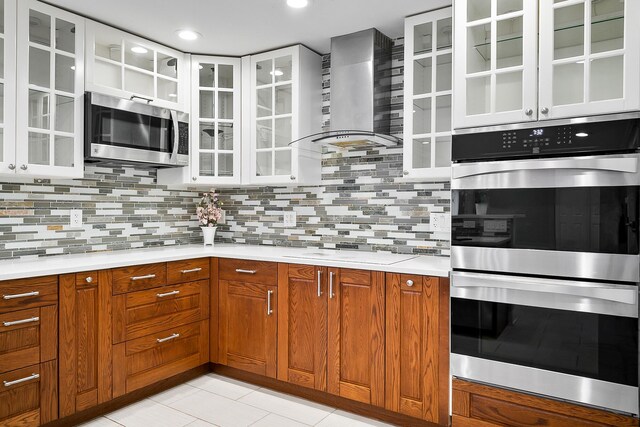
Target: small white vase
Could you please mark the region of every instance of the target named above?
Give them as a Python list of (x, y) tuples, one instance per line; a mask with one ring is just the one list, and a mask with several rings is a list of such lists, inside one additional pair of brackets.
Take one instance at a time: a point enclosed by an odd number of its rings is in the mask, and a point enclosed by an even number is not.
[(216, 234), (217, 227), (203, 227), (205, 226), (201, 227), (203, 233), (204, 245), (214, 246), (215, 232)]
[(483, 216), (487, 214), (488, 204), (489, 203), (476, 203), (475, 206), (476, 211), (476, 215)]

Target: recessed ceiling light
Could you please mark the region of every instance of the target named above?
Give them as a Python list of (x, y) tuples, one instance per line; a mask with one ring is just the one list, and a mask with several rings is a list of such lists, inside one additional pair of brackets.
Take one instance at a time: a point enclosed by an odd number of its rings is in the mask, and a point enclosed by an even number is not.
[(588, 133), (584, 132), (579, 132), (575, 134), (577, 138), (578, 137), (582, 137), (580, 138), (588, 137), (589, 135)]
[(274, 70), (276, 71), (271, 71), (270, 74), (273, 75), (278, 76), (276, 77), (282, 76), (284, 75), (283, 71), (279, 69)]
[(139, 54), (144, 54), (148, 52), (149, 51), (145, 48), (141, 46), (133, 46), (131, 49), (132, 52)]
[(198, 39), (200, 36), (200, 34), (194, 31), (190, 30), (178, 30), (177, 33), (179, 37), (185, 40), (192, 41)]
[(296, 8), (303, 8), (307, 6), (308, 4), (308, 0), (287, 0), (287, 4), (289, 7)]

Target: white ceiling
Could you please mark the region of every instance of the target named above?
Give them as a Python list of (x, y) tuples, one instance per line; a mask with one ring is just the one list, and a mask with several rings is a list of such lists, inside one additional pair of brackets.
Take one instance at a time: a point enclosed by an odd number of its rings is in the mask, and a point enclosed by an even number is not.
[[(48, 2), (186, 52), (240, 56), (297, 43), (302, 43), (321, 53), (328, 53), (330, 49), (330, 38), (336, 36), (374, 27), (392, 38), (403, 36), (403, 17), (449, 5), (452, 0), (309, 0), (309, 6), (303, 9), (292, 9), (286, 5), (286, 0), (48, 0)], [(179, 29), (193, 29), (204, 36), (194, 42), (180, 40), (174, 32)]]

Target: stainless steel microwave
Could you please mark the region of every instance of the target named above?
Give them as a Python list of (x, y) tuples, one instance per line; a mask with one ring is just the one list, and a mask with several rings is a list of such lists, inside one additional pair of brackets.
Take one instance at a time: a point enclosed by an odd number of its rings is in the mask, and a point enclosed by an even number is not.
[(85, 160), (90, 162), (125, 163), (145, 164), (161, 167), (173, 167), (189, 165), (189, 114), (151, 105), (149, 100), (146, 104), (132, 100), (124, 99), (96, 93), (88, 92), (85, 95)]

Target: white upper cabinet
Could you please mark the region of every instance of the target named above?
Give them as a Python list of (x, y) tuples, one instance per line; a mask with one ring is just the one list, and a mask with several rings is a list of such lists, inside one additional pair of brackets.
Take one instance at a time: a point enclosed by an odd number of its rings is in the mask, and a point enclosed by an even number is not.
[(249, 69), (244, 73), (249, 82), (245, 86), (248, 92), (243, 98), (244, 115), (245, 143), (243, 172), (247, 175), (244, 181), (249, 184), (301, 184), (316, 183), (320, 181), (320, 148), (300, 143), (289, 145), (292, 141), (321, 131), (322, 92), (321, 67), (321, 56), (302, 46), (299, 45), (243, 58), (243, 66)]
[(16, 170), (16, 163), (15, 152), (16, 146), (15, 123), (16, 69), (16, 53), (15, 49), (16, 39), (16, 0), (0, 0), (0, 56), (2, 60), (0, 67), (0, 168), (0, 174), (14, 174)]
[(405, 19), (404, 70), (404, 143), (403, 148), (404, 176), (409, 179), (420, 178), (449, 178), (451, 161), (452, 79), (452, 8), (449, 7)]
[(187, 56), (183, 53), (87, 19), (86, 54), (86, 90), (149, 103), (158, 106), (188, 112), (188, 86), (189, 81)]
[(537, 0), (456, 0), (454, 4), (454, 26), (455, 30), (454, 63), (454, 128), (472, 127), (515, 122), (535, 121), (537, 117), (537, 31), (538, 13)]
[(541, 119), (621, 112), (640, 109), (640, 1), (634, 0), (540, 0), (540, 32), (540, 79), (539, 110)]

